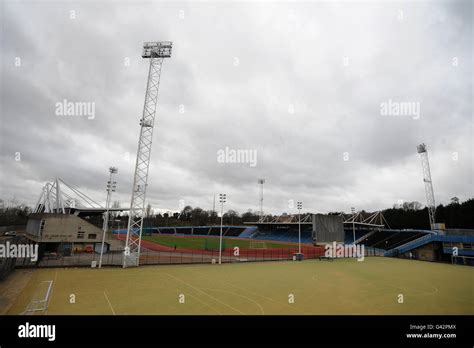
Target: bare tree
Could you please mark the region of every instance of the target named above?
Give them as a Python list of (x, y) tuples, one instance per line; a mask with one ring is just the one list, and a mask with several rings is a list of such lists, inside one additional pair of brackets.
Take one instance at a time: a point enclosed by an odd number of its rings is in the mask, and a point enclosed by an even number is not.
[(145, 210), (145, 215), (147, 218), (151, 216), (152, 214), (152, 208), (151, 204), (147, 204), (146, 211)]
[(405, 211), (414, 210), (412, 211), (420, 210), (422, 206), (423, 205), (419, 202), (415, 201), (411, 202), (403, 202), (402, 209)]
[[(120, 208), (120, 202), (118, 201), (114, 201), (112, 205), (112, 209), (116, 209)], [(112, 210), (111, 215), (114, 219), (118, 216), (119, 216), (119, 212), (117, 211), (113, 211)]]

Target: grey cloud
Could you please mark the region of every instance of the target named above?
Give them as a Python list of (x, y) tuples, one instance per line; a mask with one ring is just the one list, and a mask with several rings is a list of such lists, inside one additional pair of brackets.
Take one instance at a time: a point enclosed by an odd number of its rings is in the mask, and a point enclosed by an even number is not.
[[(369, 210), (391, 206), (397, 199), (425, 201), (421, 171), (414, 146), (423, 141), (429, 145), (437, 201), (446, 202), (454, 195), (464, 199), (473, 196), (472, 41), (472, 3), (458, 1), (417, 3), (231, 3), (116, 3), (112, 5), (100, 3), (5, 3), (2, 17), (1, 164), (1, 197), (14, 197), (33, 205), (43, 182), (58, 176), (80, 187), (99, 201), (103, 200), (107, 169), (111, 164), (119, 167), (117, 198), (126, 206), (130, 198), (134, 160), (138, 137), (138, 120), (142, 111), (148, 63), (140, 58), (142, 41), (170, 40), (174, 42), (173, 57), (164, 62), (150, 172), (148, 199), (155, 209), (178, 210), (178, 200), (210, 209), (214, 193), (228, 192), (229, 207), (243, 212), (249, 208), (258, 209), (257, 177), (266, 177), (265, 210), (274, 213), (288, 212), (287, 199), (304, 200), (306, 209), (314, 211), (349, 210), (351, 206)], [(96, 116), (93, 120), (54, 116), (54, 104), (63, 100), (96, 102)], [(421, 118), (380, 116), (380, 103), (388, 100), (421, 102)], [(218, 163), (216, 152), (226, 147), (257, 150), (258, 165)], [(12, 65), (16, 56), (22, 57), (22, 68)], [(22, 154), (22, 162), (13, 161), (17, 150)], [(452, 57), (459, 57), (459, 66), (453, 68)], [(452, 161), (452, 152), (459, 152), (459, 161)], [(69, 19), (69, 10), (75, 10), (76, 20)], [(397, 19), (399, 9), (404, 11), (403, 22)], [(343, 66), (343, 57), (349, 57), (349, 66)], [(342, 160), (344, 152), (349, 152), (349, 161)], [(130, 59), (130, 66), (123, 65), (126, 58)]]

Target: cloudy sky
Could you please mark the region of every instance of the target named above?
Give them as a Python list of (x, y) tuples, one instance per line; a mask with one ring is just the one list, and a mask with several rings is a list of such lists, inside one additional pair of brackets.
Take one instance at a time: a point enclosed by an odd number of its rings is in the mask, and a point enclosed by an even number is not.
[[(147, 199), (157, 211), (178, 210), (181, 199), (185, 204), (211, 210), (215, 193), (227, 192), (228, 208), (242, 212), (259, 207), (258, 178), (265, 178), (265, 212), (272, 213), (293, 212), (287, 201), (303, 201), (304, 211), (319, 212), (382, 209), (402, 200), (425, 202), (421, 165), (415, 146), (423, 142), (428, 145), (436, 202), (446, 203), (455, 195), (463, 200), (474, 196), (473, 97), (473, 6), (471, 1), (409, 2), (212, 2), (121, 2), (1, 1), (1, 49), (0, 198), (34, 205), (44, 183), (58, 176), (103, 203), (109, 165), (119, 167), (117, 198), (123, 206), (129, 205), (149, 61), (141, 58), (142, 42), (173, 40), (173, 55), (163, 65), (151, 163)], [(56, 104), (61, 101), (94, 103), (95, 117), (56, 115)], [(217, 153), (224, 149), (256, 152), (257, 163), (220, 163)], [(403, 115), (397, 114), (395, 106), (414, 106)], [(391, 104), (388, 115), (380, 110)]]

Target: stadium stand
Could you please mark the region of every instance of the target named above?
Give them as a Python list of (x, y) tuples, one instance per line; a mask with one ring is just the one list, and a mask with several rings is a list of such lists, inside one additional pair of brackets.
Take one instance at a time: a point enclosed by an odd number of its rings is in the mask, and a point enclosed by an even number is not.
[(176, 234), (175, 228), (166, 228), (160, 227), (158, 228), (157, 229), (160, 234)]
[(355, 242), (363, 244), (367, 247), (374, 247), (386, 250), (389, 250), (400, 245), (401, 245), (430, 233), (432, 231), (412, 230), (408, 231), (398, 230), (378, 230)]
[[(210, 229), (208, 235), (216, 235), (216, 236), (220, 235), (220, 227), (210, 227)], [(223, 234), (225, 233), (226, 229), (226, 227), (223, 227)]]
[[(174, 227), (147, 227), (143, 229), (145, 235), (156, 234), (162, 234), (191, 235), (202, 235), (200, 236), (211, 235), (216, 236), (220, 235), (220, 226), (176, 226)], [(229, 237), (241, 237), (241, 234), (250, 235), (256, 231), (256, 227), (252, 226), (223, 226), (223, 235)], [(112, 231), (115, 234), (126, 234), (128, 229), (117, 229)]]
[[(365, 229), (361, 230), (356, 229), (355, 232), (356, 240), (356, 244), (359, 243), (359, 239), (363, 238), (362, 237), (366, 236), (370, 233), (373, 233), (373, 231), (369, 232)], [(353, 243), (353, 234), (352, 229), (350, 232), (345, 230), (345, 237), (344, 242), (345, 244), (349, 244)]]
[[(262, 240), (270, 240), (288, 242), (292, 242), (297, 243), (299, 238), (298, 237), (298, 230), (285, 230), (280, 232), (272, 230), (267, 230), (265, 231), (258, 231), (252, 235), (251, 239)], [(304, 243), (312, 244), (312, 237), (311, 230), (306, 229), (301, 231), (301, 242)]]
[(386, 244), (385, 248), (389, 250), (411, 241), (419, 238), (426, 235), (426, 234), (427, 233), (414, 231), (415, 232), (400, 232), (396, 233), (388, 239), (385, 243)]
[(187, 227), (181, 227), (183, 228), (176, 229), (176, 233), (185, 235), (189, 235), (192, 234), (193, 230), (190, 226), (189, 228)]
[(223, 234), (226, 236), (231, 237), (235, 237), (239, 236), (243, 233), (246, 228), (247, 227), (240, 227), (242, 228), (236, 227), (228, 227), (227, 231)]
[(443, 246), (443, 252), (446, 254), (453, 254), (453, 246), (456, 246), (458, 249), (458, 254), (466, 256), (474, 256), (474, 251), (472, 250), (472, 246), (474, 243), (474, 236), (460, 235), (449, 235), (429, 234), (425, 235), (411, 241), (398, 246), (389, 250), (385, 252), (384, 256), (394, 256), (405, 253), (420, 247), (429, 243), (436, 242), (441, 242)]
[[(445, 234), (427, 230), (399, 230), (380, 228), (366, 228), (362, 226), (355, 226), (356, 244), (362, 244), (373, 254), (395, 257), (413, 258), (434, 261), (450, 262), (454, 247), (458, 248), (458, 255), (467, 257), (474, 257), (474, 230), (446, 230)], [(283, 224), (263, 224), (256, 226), (223, 226), (223, 235), (227, 237), (246, 238), (258, 241), (270, 241), (298, 243), (298, 224), (281, 223)], [(220, 226), (177, 226), (175, 227), (153, 227), (144, 228), (144, 234), (174, 234), (178, 235), (220, 236)], [(301, 224), (301, 242), (305, 244), (313, 244), (312, 229), (311, 225)], [(353, 244), (353, 229), (349, 224), (344, 227), (344, 243)], [(112, 231), (119, 234), (127, 233), (126, 229)]]
[(253, 235), (257, 232), (258, 228), (255, 226), (248, 226), (250, 227), (246, 227), (246, 229), (238, 236), (241, 238), (252, 238)]

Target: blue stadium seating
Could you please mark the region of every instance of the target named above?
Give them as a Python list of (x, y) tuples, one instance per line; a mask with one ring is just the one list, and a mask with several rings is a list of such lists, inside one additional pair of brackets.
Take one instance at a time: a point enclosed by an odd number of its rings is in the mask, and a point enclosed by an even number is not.
[[(251, 239), (264, 240), (271, 240), (285, 242), (291, 242), (298, 243), (298, 231), (292, 230), (290, 231), (286, 230), (282, 231), (268, 230), (266, 231), (258, 231), (252, 235)], [(304, 243), (312, 244), (312, 236), (311, 231), (305, 230), (301, 230), (301, 242)]]

